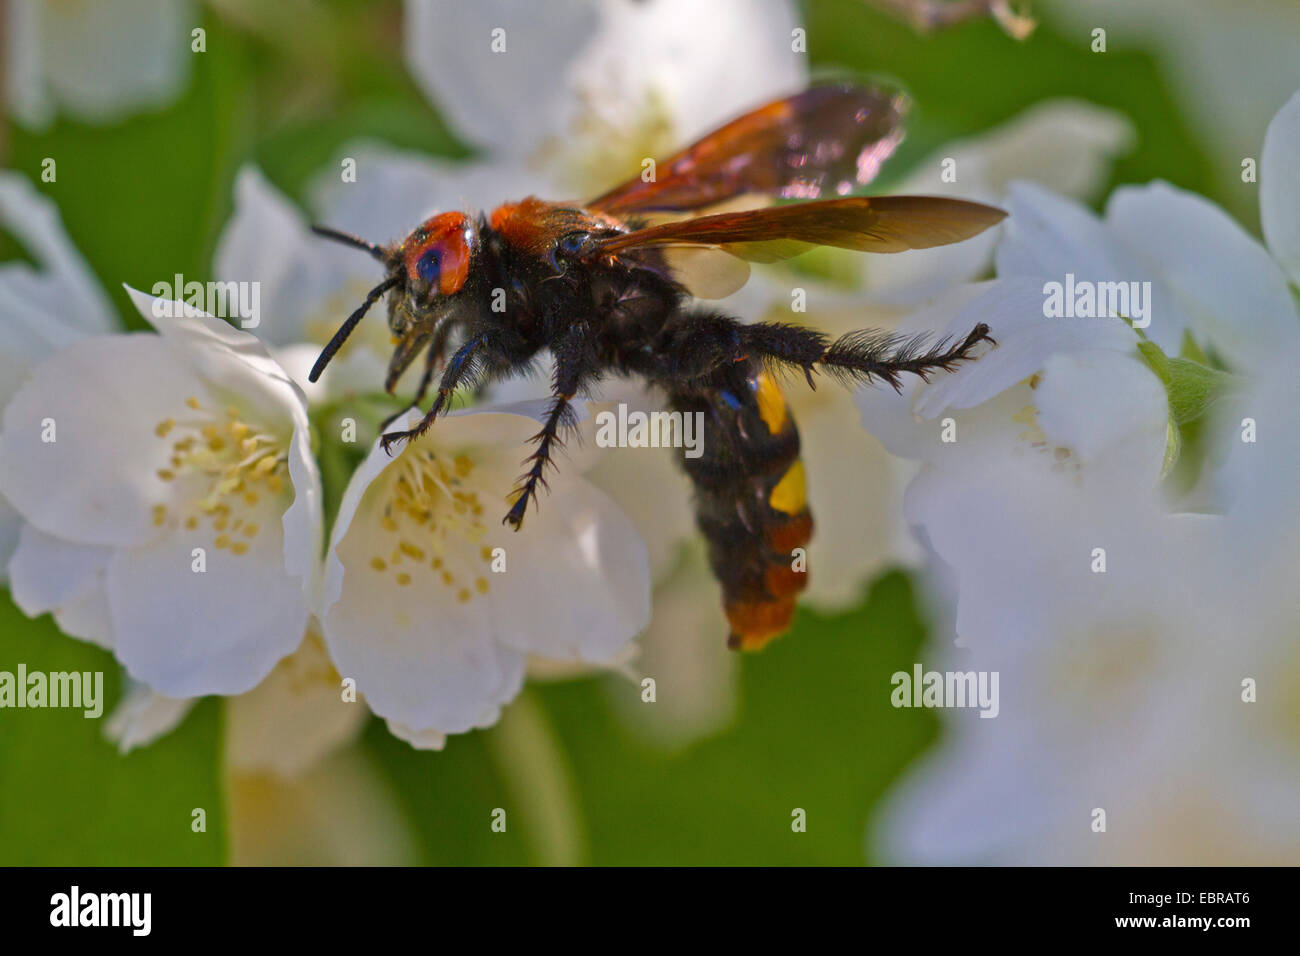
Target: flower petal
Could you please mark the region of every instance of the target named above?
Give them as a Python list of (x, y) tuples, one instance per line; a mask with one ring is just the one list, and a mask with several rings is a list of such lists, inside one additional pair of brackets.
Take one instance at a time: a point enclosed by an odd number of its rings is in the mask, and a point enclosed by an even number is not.
[(79, 601), (100, 585), (100, 580), (110, 554), (107, 548), (74, 544), (47, 534), (27, 523), (21, 527), (19, 544), (9, 568), (11, 595), (15, 603), (27, 615), (33, 617)]
[[(1219, 207), (1194, 194), (1158, 182), (1144, 187), (1127, 187), (1116, 191), (1108, 203), (1106, 221), (1149, 268), (1163, 276), (1186, 314), (1193, 331), (1241, 368), (1249, 368), (1265, 358), (1286, 337), (1300, 338), (1300, 320), (1285, 275), (1265, 249)], [(1300, 201), (1294, 210), (1300, 214)]]
[[(0, 325), (0, 352), (21, 357), (29, 362), (43, 358), (82, 335), (111, 332), (118, 323), (114, 310), (84, 258), (73, 245), (65, 232), (56, 203), (39, 193), (25, 177), (13, 172), (0, 170), (0, 224), (24, 245), (40, 269), (18, 260), (0, 264), (0, 311), (6, 318)], [(0, 400), (7, 399), (19, 382), (0, 380)]]
[[(574, 658), (596, 662), (614, 661), (650, 620), (650, 576), (647, 552), (634, 524), (608, 496), (583, 479), (553, 482), (553, 491), (538, 503), (526, 526), (508, 542), (509, 570), (493, 582), (490, 607), (497, 639), (521, 651), (554, 659)], [(557, 595), (573, 595), (576, 599), (555, 600)]]
[[(560, 130), (558, 120), (565, 92), (562, 82), (538, 83), (538, 77), (553, 75), (556, 64), (570, 64), (599, 32), (604, 16), (599, 5), (593, 2), (520, 5), (491, 0), (470, 4), (432, 0), (410, 0), (405, 4), (404, 49), (406, 66), (420, 87), (459, 132), (472, 142), (498, 149), (534, 143), (542, 136)], [(494, 39), (505, 44), (503, 52), (493, 51)], [(512, 117), (511, 123), (498, 122), (504, 114)]]
[(260, 316), (268, 320), (256, 326), (256, 335), (279, 346), (308, 338), (305, 323), (328, 297), (340, 293), (353, 273), (363, 282), (370, 276), (372, 285), (378, 281), (378, 267), (364, 254), (313, 235), (299, 211), (267, 181), (257, 167), (248, 166), (240, 170), (235, 183), (235, 209), (219, 239), (213, 267), (220, 281), (258, 282)]
[(1085, 465), (1109, 455), (1124, 461), (1125, 469), (1143, 476), (1150, 486), (1160, 479), (1169, 420), (1168, 399), (1163, 385), (1147, 365), (1136, 356), (1104, 350), (1091, 350), (1082, 352), (1052, 355), (1044, 364), (1041, 382), (1035, 390), (1038, 423), (1045, 435), (1057, 445), (1068, 448)]
[[(716, 0), (702, 7), (691, 0), (654, 0), (642, 3), (559, 2), (542, 7), (484, 0), (474, 4), (413, 0), (406, 5), (406, 63), (423, 90), (470, 140), (506, 155), (523, 156), (549, 137), (576, 137), (594, 124), (635, 121), (657, 107), (665, 111), (680, 146), (769, 97), (796, 91), (806, 83), (805, 57), (793, 51), (792, 30), (798, 25), (792, 7), (783, 0)], [(493, 118), (509, 113), (513, 121), (504, 125)], [(494, 39), (505, 44), (504, 51), (494, 52)], [(557, 62), (566, 66), (555, 76)]]
[(25, 524), (20, 514), (14, 509), (10, 503), (0, 496), (0, 582), (8, 582), (8, 567), (18, 546), (22, 528)]
[[(639, 642), (640, 655), (627, 666), (633, 673), (634, 683), (621, 678), (607, 682), (609, 693), (628, 725), (641, 735), (661, 745), (676, 749), (723, 730), (735, 717), (737, 711), (739, 656), (726, 647), (725, 638), (728, 628), (715, 580), (710, 572), (702, 546), (691, 547), (677, 568), (655, 591), (651, 624)], [(642, 700), (642, 676), (655, 679), (656, 698), (651, 704)]]
[(241, 401), (254, 406), (264, 418), (277, 422), (287, 420), (297, 427), (306, 425), (306, 399), (288, 375), (271, 356), (263, 342), (253, 335), (181, 302), (156, 298), (127, 286), (126, 291), (140, 312), (169, 344), (174, 345), (186, 363), (201, 378), (240, 396)]
[(102, 545), (134, 545), (153, 538), (152, 507), (173, 494), (157, 473), (168, 466), (168, 447), (154, 435), (155, 424), (176, 409), (183, 409), (186, 397), (207, 395), (174, 347), (156, 335), (136, 334), (81, 339), (34, 368), (29, 379), (5, 408), (0, 436), (0, 490), (28, 521), (47, 533), (73, 542)]
[[(922, 388), (912, 410), (924, 419), (933, 419), (948, 408), (973, 408), (1040, 370), (1047, 357), (1055, 353), (1089, 349), (1135, 350), (1137, 339), (1133, 331), (1117, 318), (1073, 319), (1044, 317), (1044, 283), (1039, 279), (1017, 277), (990, 282), (981, 296), (959, 311), (940, 332), (944, 336), (956, 341), (981, 322), (988, 323), (998, 344)], [(918, 314), (905, 328), (922, 327), (941, 314), (941, 307)]]
[(104, 589), (103, 574), (95, 587), (78, 600), (55, 609), (51, 615), (63, 634), (95, 644), (107, 650), (112, 650), (115, 643), (111, 623), (107, 595)]
[(181, 529), (166, 535), (151, 545), (115, 551), (107, 566), (106, 584), (117, 656), (135, 678), (172, 697), (243, 693), (258, 684), (282, 658), (298, 647), (310, 613), (301, 581), (286, 570), (283, 534), (270, 515), (242, 555), (207, 545), (204, 556), (206, 571), (195, 572), (195, 541), (209, 542)]
[(165, 697), (156, 693), (144, 684), (130, 681), (125, 695), (109, 717), (104, 728), (105, 736), (116, 744), (120, 753), (125, 754), (136, 748), (148, 745), (175, 729), (184, 719), (197, 701), (193, 699), (180, 699)]
[(333, 750), (357, 737), (370, 713), (363, 702), (343, 699), (342, 683), (317, 632), (311, 631), (296, 652), (283, 659), (256, 688), (226, 702), (226, 750), (228, 766), (241, 773), (268, 772), (287, 777), (299, 776)]
[(1264, 141), (1259, 170), (1260, 210), (1262, 230), (1271, 253), (1290, 277), (1292, 283), (1300, 286), (1300, 184), (1296, 183), (1295, 162), (1300, 152), (1300, 91), (1290, 98), (1269, 124)]
[[(455, 603), (439, 604), (409, 588), (375, 586), (362, 576), (367, 569), (363, 562), (345, 583), (340, 599), (329, 608), (323, 623), (326, 640), (342, 675), (354, 679), (373, 711), (414, 732), (460, 733), (495, 721), (503, 705), (517, 695), (523, 684), (525, 655), (496, 642), (482, 627), (482, 608), (460, 611)], [(355, 534), (344, 540), (342, 552), (345, 561), (353, 548), (365, 549), (367, 540)]]
[(446, 744), (446, 734), (430, 730), (416, 731), (400, 723), (391, 720), (386, 722), (389, 731), (395, 736), (405, 741), (418, 750), (442, 751)]
[(25, 124), (43, 128), (52, 119), (56, 104), (78, 120), (105, 123), (143, 108), (159, 106), (177, 97), (187, 78), (191, 56), (187, 36), (190, 24), (196, 21), (191, 3), (172, 0), (121, 0), (111, 5), (92, 2), (42, 3), (37, 0), (21, 0), (13, 6), (15, 15), (7, 26), (18, 27), (15, 48), (26, 54), (9, 69), (10, 95), (17, 116)]
[(1003, 224), (1003, 238), (995, 254), (999, 278), (1027, 276), (1064, 284), (1072, 277), (1076, 284), (1083, 282), (1150, 282), (1150, 295), (1146, 299), (1150, 323), (1144, 333), (1171, 355), (1180, 351), (1189, 320), (1184, 308), (1160, 274), (1144, 263), (1137, 251), (1086, 208), (1031, 183), (1021, 182), (1010, 185), (1007, 197), (1008, 218)]
[[(647, 549), (653, 576), (657, 580), (675, 565), (682, 544), (695, 536), (690, 484), (680, 465), (681, 450), (657, 448), (612, 448), (599, 456), (586, 477), (607, 494), (635, 524)], [(628, 411), (654, 412), (662, 409), (662, 403), (640, 386), (619, 383), (601, 393), (601, 403), (593, 403), (592, 412), (597, 422), (604, 413), (617, 414), (619, 403), (626, 404)]]

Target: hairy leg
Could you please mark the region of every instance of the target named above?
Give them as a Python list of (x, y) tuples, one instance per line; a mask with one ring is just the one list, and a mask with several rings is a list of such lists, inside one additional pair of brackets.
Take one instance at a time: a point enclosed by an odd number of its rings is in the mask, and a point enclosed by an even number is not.
[[(451, 324), (444, 322), (437, 330), (427, 350), (425, 365), (417, 390), (411, 404), (417, 406), (423, 402), (435, 372), (444, 364), (446, 349), (450, 336)], [(397, 418), (406, 412), (403, 408), (386, 417), (381, 423), (379, 429), (381, 433)]]
[(903, 372), (926, 378), (935, 371), (952, 371), (959, 362), (969, 359), (979, 342), (993, 342), (988, 325), (979, 324), (957, 345), (944, 340), (930, 345), (926, 336), (906, 337), (876, 330), (854, 331), (832, 341), (823, 333), (803, 326), (781, 323), (746, 324), (717, 312), (683, 313), (667, 324), (655, 345), (653, 375), (672, 381), (703, 378), (722, 366), (752, 357), (772, 366), (799, 368), (814, 388), (813, 372), (821, 369), (845, 381), (870, 382), (882, 380), (899, 390)]
[(761, 323), (742, 327), (741, 340), (744, 349), (763, 361), (794, 366), (802, 370), (812, 386), (812, 372), (819, 368), (847, 382), (870, 383), (880, 379), (898, 391), (902, 386), (901, 374), (914, 374), (926, 381), (935, 371), (953, 371), (959, 362), (970, 359), (977, 345), (985, 341), (996, 344), (987, 325), (980, 323), (957, 344), (943, 339), (931, 345), (926, 335), (908, 337), (876, 330), (862, 330), (848, 333), (830, 343), (822, 333), (799, 326), (776, 323)]
[(472, 338), (460, 347), (452, 357), (443, 373), (433, 405), (421, 421), (413, 429), (385, 433), (381, 439), (382, 448), (392, 455), (392, 445), (398, 442), (414, 440), (425, 433), (437, 417), (449, 407), (451, 397), (461, 380), (467, 376), (472, 377), (476, 364), (488, 342), (488, 336), (481, 334)]
[(553, 466), (552, 453), (555, 446), (564, 444), (559, 432), (574, 425), (574, 414), (570, 403), (579, 390), (585, 387), (597, 378), (597, 364), (590, 348), (589, 329), (584, 325), (576, 325), (555, 348), (555, 369), (550, 410), (542, 428), (532, 439), (538, 446), (524, 462), (530, 467), (518, 480), (512, 506), (503, 521), (517, 531), (521, 528), (530, 499), (536, 500), (537, 486), (547, 487), (544, 472), (548, 466)]

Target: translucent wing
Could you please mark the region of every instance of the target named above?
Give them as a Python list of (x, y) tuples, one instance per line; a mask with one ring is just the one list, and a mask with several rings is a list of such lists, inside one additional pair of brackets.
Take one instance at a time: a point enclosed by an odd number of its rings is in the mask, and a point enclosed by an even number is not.
[(888, 88), (842, 84), (816, 86), (796, 95), (770, 103), (725, 125), (657, 165), (654, 181), (632, 180), (585, 205), (620, 216), (638, 212), (698, 210), (744, 194), (806, 199), (844, 195), (874, 178), (883, 162), (902, 140), (901, 123), (908, 103), (902, 94)]
[(597, 253), (612, 255), (639, 248), (690, 246), (712, 247), (751, 262), (775, 262), (793, 257), (816, 246), (830, 246), (869, 252), (889, 253), (944, 245), (970, 238), (1002, 220), (1007, 214), (998, 208), (963, 200), (920, 196), (885, 196), (836, 199), (717, 214), (665, 223), (609, 237), (598, 244)]

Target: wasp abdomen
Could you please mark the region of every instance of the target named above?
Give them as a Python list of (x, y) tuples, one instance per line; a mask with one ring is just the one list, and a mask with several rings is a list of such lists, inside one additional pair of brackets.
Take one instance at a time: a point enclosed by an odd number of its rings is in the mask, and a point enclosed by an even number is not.
[(799, 434), (780, 390), (768, 374), (755, 368), (733, 378), (728, 385), (686, 395), (673, 395), (676, 409), (705, 412), (703, 452), (697, 459), (685, 459), (684, 466), (695, 487), (697, 525), (707, 541), (712, 570), (722, 586), (724, 607), (730, 626), (729, 647), (755, 651), (788, 629), (799, 593), (807, 586), (806, 548), (814, 525), (807, 504), (804, 468), (799, 456)]

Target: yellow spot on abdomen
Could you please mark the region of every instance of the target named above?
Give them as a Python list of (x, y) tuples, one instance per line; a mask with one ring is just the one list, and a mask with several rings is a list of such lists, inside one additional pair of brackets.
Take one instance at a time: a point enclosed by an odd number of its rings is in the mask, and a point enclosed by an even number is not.
[(756, 397), (760, 416), (771, 434), (778, 434), (784, 429), (788, 416), (786, 404), (778, 387), (769, 375), (763, 373), (758, 376)]
[(796, 460), (772, 490), (769, 500), (769, 505), (772, 509), (793, 515), (802, 511), (806, 505), (806, 474), (801, 460)]

